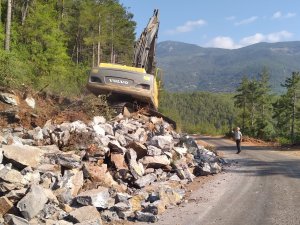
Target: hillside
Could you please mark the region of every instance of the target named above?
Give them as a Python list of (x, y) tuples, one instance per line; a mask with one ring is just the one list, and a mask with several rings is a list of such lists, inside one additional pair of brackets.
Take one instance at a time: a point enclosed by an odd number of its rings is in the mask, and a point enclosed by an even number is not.
[(157, 59), (159, 67), (163, 69), (164, 73), (164, 83), (167, 90), (174, 91), (191, 91), (196, 90), (216, 92), (233, 92), (243, 76), (256, 77), (262, 70), (264, 66), (270, 71), (270, 83), (274, 91), (277, 92), (283, 91), (280, 85), (293, 71), (300, 71), (300, 41), (294, 42), (268, 43), (262, 43), (256, 44), (242, 48), (233, 50), (214, 48), (205, 48), (195, 45), (178, 42), (168, 41), (158, 43), (157, 50)]

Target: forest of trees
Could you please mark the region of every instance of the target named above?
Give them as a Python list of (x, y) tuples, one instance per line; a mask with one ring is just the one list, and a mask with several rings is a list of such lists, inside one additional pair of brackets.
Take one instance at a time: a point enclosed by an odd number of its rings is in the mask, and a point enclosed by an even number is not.
[(5, 0), (0, 1), (0, 40), (3, 45), (0, 49), (0, 85), (17, 87), (23, 84), (28, 85), (34, 88), (42, 88), (46, 85), (49, 90), (59, 93), (69, 94), (79, 93), (86, 81), (87, 77), (87, 72), (91, 67), (96, 65), (100, 62), (111, 62), (126, 63), (131, 62), (135, 37), (135, 29), (136, 23), (132, 20), (133, 15), (127, 11), (125, 7), (115, 0)]
[(235, 93), (231, 94), (202, 92), (182, 93), (173, 93), (163, 92), (160, 110), (175, 120), (184, 132), (192, 133), (213, 134), (230, 134), (231, 130), (236, 126), (240, 126), (244, 135), (266, 140), (272, 141), (276, 140), (285, 144), (290, 144), (299, 143), (300, 139), (300, 72), (293, 72), (285, 81), (282, 85), (286, 90), (282, 95), (274, 95), (270, 89), (269, 80), (270, 75), (267, 69), (264, 68), (257, 78), (250, 79), (245, 75), (237, 88)]

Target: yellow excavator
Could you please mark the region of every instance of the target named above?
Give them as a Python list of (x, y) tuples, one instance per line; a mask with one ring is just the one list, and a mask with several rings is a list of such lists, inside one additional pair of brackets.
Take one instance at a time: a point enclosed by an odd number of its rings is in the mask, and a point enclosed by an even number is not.
[(155, 53), (156, 43), (159, 27), (159, 13), (158, 9), (155, 9), (153, 15), (150, 19), (146, 27), (140, 36), (134, 47), (134, 54), (132, 66), (108, 63), (103, 63), (92, 69), (88, 80), (87, 89), (95, 95), (106, 95), (109, 103), (121, 113), (125, 107), (133, 108), (133, 106), (138, 106), (138, 108), (147, 107), (149, 114), (162, 117), (167, 121), (171, 123), (175, 128), (176, 126), (174, 121), (164, 116), (157, 111), (159, 102), (158, 98), (160, 81), (161, 80), (159, 68), (155, 68)]

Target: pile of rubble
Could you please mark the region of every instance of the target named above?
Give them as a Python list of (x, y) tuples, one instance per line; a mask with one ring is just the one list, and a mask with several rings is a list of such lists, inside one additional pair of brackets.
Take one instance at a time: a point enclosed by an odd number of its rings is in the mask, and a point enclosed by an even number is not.
[(57, 124), (50, 120), (42, 127), (37, 127), (31, 130), (23, 127), (3, 128), (0, 133), (0, 197), (0, 223), (17, 225), (32, 224), (102, 224), (102, 221), (112, 221), (123, 220), (154, 222), (158, 220), (158, 215), (164, 212), (169, 206), (181, 204), (185, 195), (185, 184), (192, 182), (195, 177), (221, 172), (221, 160), (212, 152), (197, 144), (193, 139), (176, 133), (169, 124), (160, 118), (134, 113), (127, 116), (120, 115), (111, 121), (106, 121), (104, 117), (98, 116), (88, 123), (80, 121), (68, 122)]

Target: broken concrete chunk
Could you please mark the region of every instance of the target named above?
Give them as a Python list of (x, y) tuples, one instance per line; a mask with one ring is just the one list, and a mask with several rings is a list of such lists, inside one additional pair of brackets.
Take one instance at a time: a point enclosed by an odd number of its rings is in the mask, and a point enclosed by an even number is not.
[(123, 154), (115, 153), (111, 153), (110, 158), (111, 163), (114, 165), (117, 170), (125, 169), (129, 169), (128, 168), (125, 162), (124, 156)]
[(148, 174), (146, 175), (142, 177), (141, 177), (134, 182), (139, 188), (145, 187), (146, 186), (154, 182), (157, 178), (155, 174)]
[(157, 216), (147, 212), (136, 211), (138, 212), (135, 212), (135, 217), (138, 221), (143, 222), (150, 222), (154, 223), (158, 221), (158, 217)]
[(17, 207), (20, 211), (24, 217), (25, 219), (29, 219), (29, 220), (36, 216), (44, 207), (46, 203), (48, 200), (47, 196), (42, 187), (35, 185), (34, 185), (30, 188), (30, 192), (26, 194), (24, 198), (23, 198), (18, 202)]
[(20, 168), (20, 166), (24, 168), (28, 166), (35, 168), (37, 167), (41, 160), (41, 156), (43, 155), (43, 151), (39, 148), (33, 146), (23, 145), (3, 145), (2, 148), (4, 153), (4, 157), (5, 157), (9, 160), (11, 160), (13, 164), (18, 167), (19, 166)]
[(34, 140), (43, 140), (44, 136), (43, 135), (43, 130), (39, 127), (34, 128), (33, 130), (29, 130), (28, 132), (29, 138), (33, 139)]
[(136, 180), (144, 175), (144, 170), (143, 165), (139, 162), (136, 161), (137, 157), (137, 153), (132, 149), (130, 148), (127, 152), (125, 156), (126, 156), (127, 160), (129, 163), (129, 168), (131, 173)]
[(210, 163), (204, 162), (202, 166), (199, 165), (195, 167), (193, 173), (197, 176), (206, 176), (210, 174), (211, 174), (211, 168), (209, 164)]
[(57, 154), (58, 163), (62, 166), (69, 169), (80, 168), (81, 168), (81, 162), (80, 157), (74, 154), (59, 154), (58, 156)]
[(179, 161), (174, 161), (173, 163), (173, 167), (174, 167), (178, 175), (181, 179), (188, 179), (189, 182), (192, 182), (195, 177), (189, 170), (189, 169), (185, 161), (183, 160), (177, 160)]
[(5, 222), (5, 224), (10, 225), (29, 225), (28, 221), (23, 218), (16, 216), (12, 214), (6, 214), (4, 218)]
[(129, 201), (132, 207), (133, 212), (134, 211), (138, 211), (142, 210), (142, 203), (146, 201), (147, 198), (148, 200), (149, 195), (148, 193), (141, 191), (141, 192), (131, 197)]
[(83, 172), (78, 170), (79, 169), (75, 169), (71, 170), (66, 170), (62, 179), (59, 183), (58, 185), (66, 191), (63, 192), (68, 192), (71, 197), (75, 197), (83, 186)]
[(28, 188), (24, 188), (17, 190), (13, 190), (11, 191), (7, 194), (6, 195), (7, 198), (14, 204), (18, 202), (19, 200), (25, 196), (27, 189)]
[(183, 147), (174, 147), (172, 148), (176, 151), (175, 152), (182, 156), (187, 153), (187, 148)]
[[(156, 201), (155, 204), (147, 202), (144, 203), (142, 207), (143, 207), (142, 213), (143, 212), (145, 212), (150, 213), (154, 215), (158, 215), (159, 213), (159, 204), (156, 204), (160, 201)], [(164, 205), (163, 207), (165, 207)]]
[(157, 156), (162, 154), (162, 150), (154, 146), (150, 145), (146, 148), (148, 148), (147, 153), (148, 156)]
[(123, 202), (127, 202), (132, 196), (126, 193), (117, 193), (115, 199), (116, 203)]
[(99, 125), (93, 125), (93, 129), (96, 134), (101, 136), (105, 136), (105, 130)]
[(83, 170), (85, 179), (86, 178), (90, 178), (92, 181), (97, 182), (103, 181), (105, 178), (105, 177), (107, 170), (107, 164), (101, 164), (101, 166), (92, 164), (93, 163), (84, 163)]
[(7, 212), (13, 208), (13, 204), (6, 196), (2, 196), (1, 198), (0, 196), (0, 218), (4, 216)]
[[(66, 220), (54, 220), (46, 219), (45, 221), (45, 225), (73, 225), (73, 223), (65, 221)], [(33, 225), (32, 223), (31, 225)]]
[(1, 101), (8, 104), (13, 105), (17, 105), (19, 104), (19, 100), (17, 96), (13, 94), (7, 93), (0, 93), (0, 101)]
[(69, 214), (68, 219), (75, 223), (80, 223), (89, 224), (88, 221), (91, 221), (96, 219), (100, 221), (100, 224), (102, 224), (100, 213), (98, 211), (96, 207), (90, 206), (85, 206), (77, 209), (76, 209)]
[(210, 163), (211, 171), (212, 174), (216, 174), (222, 171), (222, 167), (216, 162), (212, 163)]
[(13, 186), (18, 187), (22, 187), (27, 184), (27, 182), (24, 178), (22, 174), (18, 171), (10, 168), (7, 166), (6, 166), (0, 169), (0, 179), (5, 182), (11, 183)]
[(72, 122), (70, 125), (70, 132), (72, 132), (83, 133), (88, 131), (87, 129), (87, 125), (81, 121), (74, 121), (76, 122)]
[(144, 145), (138, 142), (133, 141), (129, 143), (126, 147), (127, 148), (131, 148), (135, 151), (137, 156), (137, 160), (142, 158), (147, 155), (147, 147)]
[(114, 136), (114, 133), (112, 125), (111, 125), (107, 123), (99, 125), (99, 126), (105, 130), (105, 134), (111, 135)]
[(118, 141), (114, 140), (112, 141), (110, 141), (108, 145), (108, 146), (110, 149), (111, 153), (119, 153), (124, 154), (126, 152), (126, 148), (125, 148), (121, 146), (120, 145)]
[(119, 202), (115, 204), (113, 208), (117, 210), (115, 211), (127, 211), (131, 210), (131, 206), (129, 202), (130, 201), (125, 201), (127, 202)]
[(27, 97), (25, 100), (25, 101), (29, 107), (32, 107), (30, 108), (34, 109), (36, 105), (35, 99), (31, 97)]
[(119, 221), (120, 220), (116, 212), (111, 210), (105, 210), (101, 212), (101, 216), (102, 220), (109, 222), (115, 221)]
[(98, 189), (89, 190), (81, 193), (76, 197), (76, 201), (80, 204), (87, 206), (87, 205), (91, 205), (95, 207), (104, 209), (108, 208), (110, 199), (110, 194), (109, 196), (108, 188), (103, 187), (99, 187)]
[(165, 155), (162, 155), (158, 156), (145, 156), (141, 161), (144, 166), (148, 168), (160, 168), (164, 166), (170, 165), (170, 159)]
[(175, 190), (171, 188), (162, 187), (159, 191), (159, 198), (162, 203), (167, 206), (170, 205), (175, 205), (179, 202), (180, 202), (183, 197), (180, 193)]
[(164, 135), (166, 136), (159, 135), (161, 136), (155, 136), (150, 140), (150, 144), (155, 146), (161, 149), (170, 149), (173, 145), (173, 137), (169, 135)]
[(95, 125), (104, 124), (106, 123), (106, 119), (102, 116), (97, 116), (93, 117), (93, 122)]

